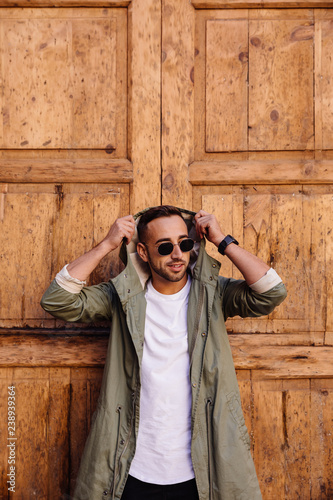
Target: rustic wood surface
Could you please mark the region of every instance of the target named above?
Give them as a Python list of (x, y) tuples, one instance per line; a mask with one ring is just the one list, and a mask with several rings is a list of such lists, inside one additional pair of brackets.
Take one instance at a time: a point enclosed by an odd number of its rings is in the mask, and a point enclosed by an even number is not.
[(136, 0), (131, 3), (129, 10), (129, 61), (130, 71), (128, 85), (129, 105), (129, 158), (132, 162), (134, 171), (134, 179), (130, 199), (130, 213), (134, 214), (146, 207), (160, 205), (161, 201), (161, 136), (160, 131), (161, 115), (161, 13), (161, 3), (154, 0)]
[(162, 38), (162, 131), (162, 200), (164, 204), (173, 204), (179, 207), (190, 207), (192, 203), (191, 196), (191, 187), (187, 177), (189, 163), (193, 161), (194, 145), (193, 126), (194, 98), (193, 94), (194, 86), (194, 11), (189, 2), (180, 2), (176, 0), (167, 0), (162, 2), (163, 9), (162, 14), (163, 23)]
[(189, 179), (193, 185), (240, 184), (314, 184), (331, 184), (333, 180), (333, 160), (260, 160), (236, 161), (231, 159), (228, 161), (205, 161), (193, 162), (189, 167)]
[[(332, 95), (333, 6), (331, 0), (29, 0), (2, 0), (0, 11), (0, 255), (0, 435), (1, 449), (6, 449), (8, 386), (15, 385), (17, 409), (17, 498), (57, 499), (72, 494), (82, 452), (98, 398), (109, 335), (109, 325), (66, 324), (47, 315), (39, 306), (41, 295), (60, 267), (96, 244), (104, 235), (115, 218), (162, 202), (198, 211), (201, 207), (216, 214), (224, 230), (275, 268), (288, 286), (288, 299), (267, 318), (229, 319), (227, 325), (253, 454), (264, 500), (321, 500), (333, 498), (332, 431), (333, 393), (333, 244), (333, 116)], [(97, 283), (117, 275), (123, 267), (116, 251), (99, 264), (88, 283)], [(207, 250), (222, 262), (221, 274), (239, 279), (240, 273), (208, 243)], [(9, 499), (7, 487), (7, 452), (1, 454), (0, 498)]]
[[(287, 334), (281, 346), (281, 335), (279, 344), (271, 340), (269, 335), (254, 335), (231, 335), (230, 340), (236, 369), (256, 370), (265, 378), (270, 379), (329, 378), (333, 377), (333, 366), (331, 360), (333, 353), (333, 348), (328, 346), (292, 345), (295, 341), (291, 339), (289, 343)], [(48, 333), (35, 334), (31, 333), (26, 337), (26, 332), (22, 331), (21, 335), (7, 333), (0, 335), (1, 352), (0, 357), (0, 366), (16, 367), (71, 367), (98, 367), (104, 365), (108, 339), (108, 334), (88, 334), (81, 336), (76, 333), (68, 334), (68, 332), (60, 334)]]
[(287, 9), (294, 8), (332, 8), (331, 0), (226, 0), (191, 0), (191, 4), (197, 9), (228, 9), (232, 8), (245, 9), (252, 9), (263, 8), (261, 9), (283, 8)]

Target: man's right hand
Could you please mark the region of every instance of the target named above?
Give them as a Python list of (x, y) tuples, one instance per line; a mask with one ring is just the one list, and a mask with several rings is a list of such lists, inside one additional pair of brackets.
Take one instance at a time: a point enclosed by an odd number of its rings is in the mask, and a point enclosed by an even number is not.
[(68, 273), (73, 277), (83, 281), (85, 281), (91, 273), (97, 266), (102, 259), (109, 253), (117, 248), (125, 238), (127, 245), (131, 240), (135, 230), (135, 222), (132, 215), (127, 215), (127, 216), (119, 218), (114, 222), (105, 238), (95, 247), (69, 264), (67, 268)]
[(107, 235), (102, 242), (108, 243), (110, 247), (110, 251), (114, 250), (121, 244), (124, 239), (126, 240), (126, 244), (129, 244), (134, 234), (135, 228), (135, 223), (134, 219), (132, 215), (128, 215), (117, 219), (112, 225)]

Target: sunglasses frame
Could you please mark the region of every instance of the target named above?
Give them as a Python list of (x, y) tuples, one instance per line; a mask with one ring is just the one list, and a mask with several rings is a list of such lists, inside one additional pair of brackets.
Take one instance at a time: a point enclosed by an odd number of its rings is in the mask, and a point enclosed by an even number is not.
[[(161, 256), (165, 256), (170, 255), (173, 251), (174, 246), (178, 245), (183, 254), (191, 251), (193, 249), (195, 241), (191, 238), (184, 238), (184, 239), (179, 242), (181, 243), (176, 243), (174, 244), (170, 242), (165, 242), (161, 243), (158, 245), (154, 245), (155, 248), (157, 248), (158, 252)], [(182, 250), (181, 246), (183, 242), (187, 242), (190, 241), (193, 243), (192, 248), (191, 248), (188, 250)], [(160, 249), (163, 245), (172, 245), (172, 249), (167, 253), (162, 253), (161, 254)], [(149, 246), (147, 243), (143, 243), (144, 245)]]

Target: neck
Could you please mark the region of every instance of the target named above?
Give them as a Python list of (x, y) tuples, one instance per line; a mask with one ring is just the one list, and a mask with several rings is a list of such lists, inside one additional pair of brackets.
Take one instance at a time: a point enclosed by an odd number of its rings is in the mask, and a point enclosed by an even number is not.
[(184, 276), (180, 281), (174, 282), (172, 282), (165, 279), (155, 274), (152, 274), (152, 284), (156, 291), (157, 291), (162, 294), (169, 295), (170, 295), (174, 294), (178, 292), (186, 285), (187, 281), (187, 274), (186, 272)]

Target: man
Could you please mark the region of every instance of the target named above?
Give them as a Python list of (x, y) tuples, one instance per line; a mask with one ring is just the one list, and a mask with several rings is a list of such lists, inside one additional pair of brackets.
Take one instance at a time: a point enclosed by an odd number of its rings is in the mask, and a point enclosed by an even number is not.
[[(169, 206), (161, 206), (147, 210), (138, 216), (136, 222), (132, 216), (122, 217), (115, 221), (105, 239), (89, 252), (75, 260), (61, 271), (43, 296), (42, 306), (54, 316), (69, 321), (91, 321), (110, 319), (111, 331), (100, 396), (81, 462), (74, 498), (81, 500), (110, 498), (126, 500), (258, 500), (261, 496), (250, 450), (250, 443), (241, 408), (239, 391), (225, 325), (226, 318), (238, 315), (243, 317), (269, 314), (286, 296), (285, 288), (276, 272), (258, 258), (240, 247), (235, 239), (223, 233), (214, 215), (201, 210), (196, 214)], [(103, 257), (121, 245), (122, 257), (126, 265), (124, 271), (107, 283), (86, 287), (84, 282)], [(219, 251), (233, 262), (244, 276), (244, 280), (233, 280), (218, 276), (220, 264), (205, 252), (205, 238), (215, 244)]]

